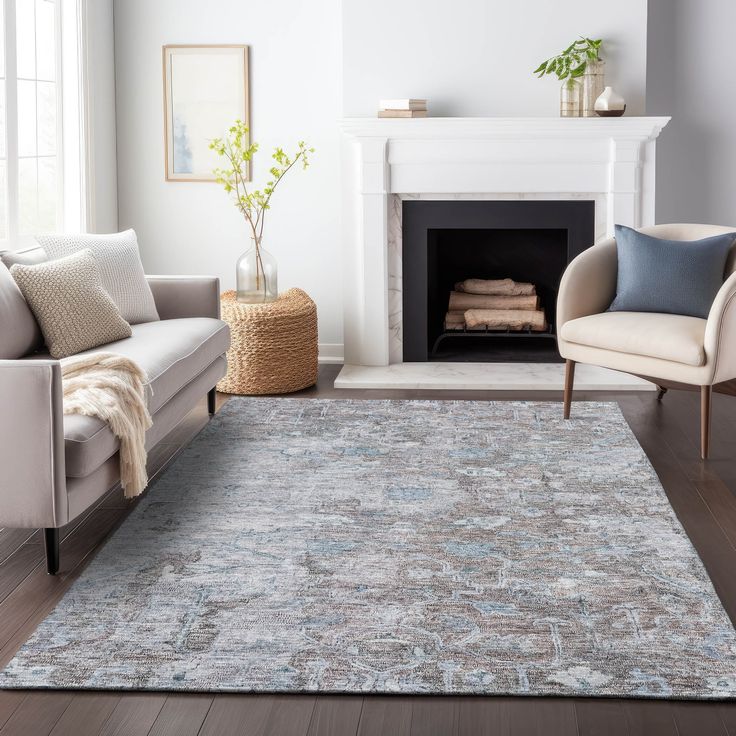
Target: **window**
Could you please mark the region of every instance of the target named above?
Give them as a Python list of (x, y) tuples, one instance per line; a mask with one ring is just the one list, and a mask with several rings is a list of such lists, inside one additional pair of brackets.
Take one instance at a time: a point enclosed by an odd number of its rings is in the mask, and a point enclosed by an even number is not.
[(62, 111), (60, 90), (61, 68), (61, 22), (59, 0), (3, 0), (2, 32), (0, 38), (4, 48), (0, 58), (0, 240), (7, 241), (11, 248), (21, 246), (34, 234), (63, 229)]

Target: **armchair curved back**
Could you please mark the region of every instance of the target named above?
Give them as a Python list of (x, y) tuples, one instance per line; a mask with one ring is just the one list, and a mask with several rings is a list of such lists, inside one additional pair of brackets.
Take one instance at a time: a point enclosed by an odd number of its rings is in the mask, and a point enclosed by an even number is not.
[[(637, 228), (642, 233), (663, 239), (692, 241), (736, 231), (736, 226), (722, 226), (705, 224), (683, 223), (674, 223), (670, 224), (661, 224), (647, 227)], [(727, 277), (736, 270), (736, 243), (731, 248), (724, 275)]]
[[(558, 294), (557, 316), (558, 332), (566, 321), (606, 311), (616, 293), (617, 264), (615, 238), (605, 238), (579, 255), (569, 264), (562, 278)], [(697, 240), (713, 236), (736, 231), (736, 227), (701, 224), (673, 223), (636, 228), (641, 232), (658, 238), (674, 240)], [(724, 281), (736, 271), (736, 243), (731, 248), (724, 275)]]
[(45, 250), (39, 245), (35, 245), (29, 247), (17, 250), (0, 250), (0, 259), (8, 268), (17, 263), (25, 265), (34, 265), (48, 260)]

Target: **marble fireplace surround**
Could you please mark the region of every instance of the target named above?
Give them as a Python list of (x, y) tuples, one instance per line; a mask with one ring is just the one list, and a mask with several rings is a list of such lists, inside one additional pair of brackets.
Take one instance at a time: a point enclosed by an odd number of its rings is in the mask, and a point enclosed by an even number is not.
[[(616, 223), (637, 227), (654, 223), (655, 140), (670, 119), (666, 117), (625, 117), (621, 118), (486, 118), (350, 119), (342, 121), (343, 145), (344, 304), (345, 366), (336, 380), (336, 387), (407, 388), (548, 389), (562, 387), (562, 366), (545, 364), (404, 363), (402, 339), (402, 201), (407, 199), (440, 200), (591, 200), (595, 202), (595, 241), (610, 236)], [(589, 389), (648, 389), (652, 384), (617, 373), (581, 366), (575, 385)]]

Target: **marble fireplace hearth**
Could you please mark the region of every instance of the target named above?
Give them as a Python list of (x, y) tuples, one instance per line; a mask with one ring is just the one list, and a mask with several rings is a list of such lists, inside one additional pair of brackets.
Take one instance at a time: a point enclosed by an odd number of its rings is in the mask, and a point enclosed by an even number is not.
[[(523, 391), (551, 391), (562, 390), (564, 378), (564, 365), (548, 363), (472, 363), (428, 362), (397, 363), (384, 366), (367, 366), (345, 365), (335, 380), (335, 388), (465, 390)], [(576, 368), (575, 391), (656, 391), (654, 384), (639, 378), (600, 367), (580, 365)]]
[[(403, 362), (402, 202), (409, 200), (593, 201), (595, 209), (594, 242), (610, 235), (616, 222), (636, 227), (654, 223), (654, 173), (655, 139), (669, 118), (569, 119), (431, 118), (410, 120), (356, 119), (343, 121), (343, 176), (345, 365), (336, 380), (336, 388), (524, 390), (561, 390), (564, 381), (562, 363)], [(654, 390), (651, 382), (593, 366), (579, 366), (575, 387), (581, 390)]]

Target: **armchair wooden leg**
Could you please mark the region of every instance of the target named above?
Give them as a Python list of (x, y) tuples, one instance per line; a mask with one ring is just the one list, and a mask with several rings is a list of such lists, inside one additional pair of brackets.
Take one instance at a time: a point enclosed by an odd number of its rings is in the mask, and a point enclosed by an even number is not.
[(701, 386), (701, 458), (704, 460), (708, 459), (710, 439), (711, 411), (712, 399), (712, 386)]
[(212, 416), (216, 413), (216, 388), (212, 388), (207, 395), (207, 407), (209, 415)]
[(59, 528), (44, 528), (44, 542), (47, 570), (48, 575), (54, 575), (58, 572), (60, 560), (59, 539)]
[(576, 365), (575, 361), (570, 360), (566, 360), (563, 406), (563, 413), (564, 419), (570, 419), (572, 396), (574, 382), (575, 366)]
[(660, 402), (662, 401), (665, 395), (668, 391), (668, 388), (663, 386), (657, 385), (658, 392), (657, 397), (657, 401)]

